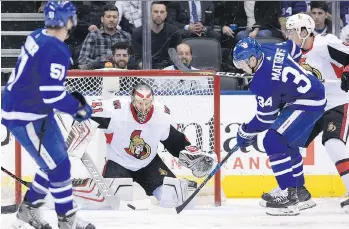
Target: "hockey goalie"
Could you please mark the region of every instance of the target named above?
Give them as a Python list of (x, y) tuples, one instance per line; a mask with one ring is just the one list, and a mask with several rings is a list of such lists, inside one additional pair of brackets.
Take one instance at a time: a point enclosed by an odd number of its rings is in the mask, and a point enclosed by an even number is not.
[[(147, 196), (154, 196), (157, 200), (159, 206), (169, 208), (179, 206), (187, 197), (191, 190), (196, 187), (196, 182), (176, 177), (173, 173), (165, 164), (157, 153), (158, 143), (162, 143), (165, 149), (175, 157), (179, 159), (179, 164), (192, 170), (193, 175), (197, 177), (202, 177), (206, 175), (213, 169), (217, 162), (217, 158), (215, 154), (204, 152), (190, 143), (184, 134), (178, 131), (172, 124), (170, 114), (170, 110), (164, 105), (158, 102), (154, 101), (154, 95), (150, 86), (144, 83), (139, 83), (132, 89), (131, 96), (131, 100), (115, 98), (106, 100), (93, 101), (94, 113), (91, 119), (99, 124), (98, 128), (103, 130), (106, 136), (107, 147), (106, 162), (102, 174), (105, 179), (109, 182), (112, 192), (122, 197), (122, 199), (131, 200), (133, 191), (133, 182), (138, 183), (144, 190)], [(95, 186), (93, 179), (74, 180), (74, 193), (85, 200), (92, 200), (87, 206), (95, 208), (91, 206), (92, 202), (100, 202), (104, 200), (100, 195), (97, 190), (92, 190)]]

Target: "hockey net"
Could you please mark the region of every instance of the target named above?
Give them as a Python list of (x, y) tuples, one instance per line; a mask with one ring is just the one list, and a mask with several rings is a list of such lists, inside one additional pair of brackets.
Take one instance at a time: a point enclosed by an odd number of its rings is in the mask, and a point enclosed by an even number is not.
[[(115, 96), (129, 98), (133, 86), (140, 82), (144, 82), (150, 85), (153, 89), (155, 95), (155, 99), (167, 106), (170, 110), (172, 118), (175, 122), (179, 131), (184, 132), (192, 144), (197, 146), (203, 150), (213, 153), (217, 153), (218, 159), (220, 156), (220, 113), (220, 84), (219, 77), (212, 72), (194, 72), (186, 73), (178, 71), (152, 70), (141, 70), (137, 71), (133, 70), (125, 71), (112, 70), (102, 71), (69, 71), (65, 86), (69, 92), (77, 91), (92, 99), (107, 99)], [(3, 180), (1, 184), (2, 194), (2, 201), (16, 203), (20, 201), (24, 190), (22, 186), (18, 184), (11, 178), (6, 175), (2, 174)], [(28, 153), (24, 152), (21, 155), (20, 148), (17, 147), (16, 154), (10, 156), (15, 166), (10, 166), (9, 170), (14, 172), (18, 176), (31, 180), (35, 171), (28, 168), (29, 166), (20, 158)], [(173, 158), (160, 144), (158, 148), (158, 153), (170, 169), (178, 176), (194, 179), (189, 170), (180, 166), (177, 159)], [(206, 189), (201, 194), (206, 196), (211, 199), (211, 202), (218, 206), (222, 204), (222, 197), (220, 172), (218, 172), (214, 179), (208, 184)], [(101, 153), (105, 144), (104, 136), (100, 136), (95, 144), (96, 151), (88, 152), (102, 170), (105, 160)], [(72, 176), (80, 178), (84, 178), (88, 177), (88, 173), (82, 173), (79, 169), (78, 172), (72, 171)], [(74, 162), (72, 162), (72, 169), (74, 170)], [(199, 184), (203, 180), (197, 180)]]

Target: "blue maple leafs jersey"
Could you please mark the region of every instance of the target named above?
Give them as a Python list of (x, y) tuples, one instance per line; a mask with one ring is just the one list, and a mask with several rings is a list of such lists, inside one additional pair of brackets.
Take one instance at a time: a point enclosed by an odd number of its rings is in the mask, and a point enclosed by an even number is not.
[(274, 122), (278, 115), (280, 109), (287, 107), (297, 110), (314, 111), (318, 110), (323, 111), (326, 105), (325, 90), (322, 82), (318, 78), (302, 68), (297, 62), (301, 56), (296, 53), (301, 49), (292, 42), (286, 42), (275, 45), (262, 45), (263, 59), (261, 64), (255, 73), (250, 85), (251, 92), (256, 95), (257, 105), (257, 113), (253, 119), (246, 126), (248, 132), (260, 132), (265, 130)]
[(292, 41), (291, 40), (287, 40), (287, 41), (275, 44), (263, 44), (262, 46), (264, 49), (275, 50), (275, 48), (285, 49), (290, 56), (292, 57), (295, 62), (299, 63), (300, 60), (302, 56), (302, 51), (300, 47)]
[(45, 29), (38, 29), (30, 34), (27, 38), (25, 43), (21, 49), (21, 53), (14, 69), (5, 87), (2, 97), (2, 122), (5, 126), (14, 125), (12, 126), (25, 125), (31, 121), (37, 120), (53, 114), (53, 108), (72, 115), (78, 111), (79, 106), (79, 102), (66, 91), (63, 84), (65, 80), (67, 70), (70, 66), (70, 60), (71, 56), (70, 51), (67, 45), (55, 37), (49, 35)]

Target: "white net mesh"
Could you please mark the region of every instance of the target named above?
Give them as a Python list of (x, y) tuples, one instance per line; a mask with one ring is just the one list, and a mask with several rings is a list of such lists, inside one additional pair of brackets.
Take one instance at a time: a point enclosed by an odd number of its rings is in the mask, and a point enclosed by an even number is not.
[(214, 129), (213, 126), (214, 96), (213, 98), (214, 91), (213, 76), (172, 76), (170, 75), (166, 76), (142, 77), (142, 70), (135, 76), (122, 76), (120, 72), (115, 72), (115, 76), (101, 77), (96, 76), (88, 77), (76, 77), (72, 76), (67, 79), (65, 86), (69, 92), (77, 91), (81, 93), (85, 96), (90, 96), (102, 98), (109, 98), (115, 96), (129, 96), (133, 86), (140, 82), (144, 82), (152, 87), (155, 95), (155, 99), (165, 105), (170, 109), (172, 118), (177, 124), (178, 130), (186, 133), (192, 144), (197, 146), (203, 150), (212, 152), (214, 143), (213, 134)]

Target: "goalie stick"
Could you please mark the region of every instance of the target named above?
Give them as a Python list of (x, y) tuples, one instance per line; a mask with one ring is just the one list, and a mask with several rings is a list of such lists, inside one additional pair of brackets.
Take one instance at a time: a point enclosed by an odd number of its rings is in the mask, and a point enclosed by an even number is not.
[(114, 209), (119, 209), (120, 205), (120, 199), (114, 195), (106, 181), (101, 174), (90, 156), (86, 151), (87, 147), (89, 144), (98, 126), (96, 122), (92, 120), (88, 120), (80, 123), (74, 121), (71, 129), (67, 138), (66, 144), (68, 149), (68, 155), (73, 156), (80, 158), (91, 177), (94, 181), (99, 191), (103, 196), (108, 204)]

